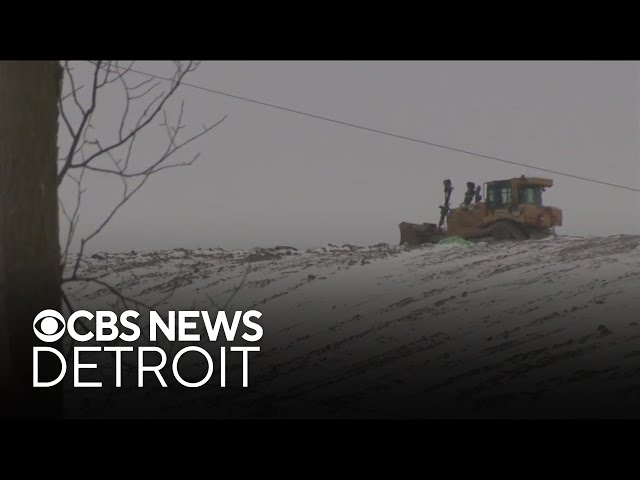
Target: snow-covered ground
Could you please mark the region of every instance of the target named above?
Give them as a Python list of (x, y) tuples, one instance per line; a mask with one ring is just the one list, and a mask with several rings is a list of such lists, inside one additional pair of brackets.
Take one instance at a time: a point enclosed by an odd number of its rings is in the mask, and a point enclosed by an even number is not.
[[(95, 254), (81, 263), (80, 275), (97, 277), (156, 310), (210, 310), (260, 310), (265, 333), (259, 351), (250, 363), (250, 388), (221, 388), (214, 382), (212, 388), (190, 389), (179, 396), (158, 389), (153, 400), (163, 415), (190, 415), (230, 416), (407, 417), (545, 415), (601, 416), (638, 415), (640, 402), (640, 236), (585, 238), (561, 236), (523, 242), (482, 242), (471, 245), (427, 245), (414, 249), (383, 244), (368, 247), (332, 246), (304, 251), (285, 247), (249, 251), (212, 249)], [(85, 309), (115, 307), (117, 298), (100, 284), (66, 284), (66, 292), (72, 303)], [(109, 409), (135, 390), (122, 388), (108, 401), (99, 396), (81, 405), (86, 415), (109, 415)]]

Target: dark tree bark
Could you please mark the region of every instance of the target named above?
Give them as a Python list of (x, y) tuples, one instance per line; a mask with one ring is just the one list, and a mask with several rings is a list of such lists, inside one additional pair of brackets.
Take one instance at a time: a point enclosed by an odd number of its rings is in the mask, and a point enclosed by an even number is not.
[[(62, 67), (57, 61), (0, 61), (0, 349), (0, 360), (5, 365), (0, 370), (0, 381), (4, 380), (2, 387), (3, 406), (1, 415), (7, 417), (62, 417), (62, 381), (57, 387), (32, 388), (33, 370), (32, 349), (39, 344), (32, 327), (35, 316), (44, 309), (61, 310), (61, 282), (57, 186), (58, 99), (61, 91)], [(43, 354), (38, 362), (42, 380), (53, 380), (61, 370), (59, 360), (51, 354)], [(49, 344), (55, 348), (61, 345)]]

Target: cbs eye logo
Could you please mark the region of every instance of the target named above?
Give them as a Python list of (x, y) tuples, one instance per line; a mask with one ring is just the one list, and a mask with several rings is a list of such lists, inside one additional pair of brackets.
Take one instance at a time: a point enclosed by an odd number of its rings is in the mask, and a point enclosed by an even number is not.
[(49, 343), (57, 341), (62, 337), (65, 332), (66, 326), (65, 319), (60, 313), (55, 310), (44, 310), (37, 315), (34, 320), (33, 327), (34, 333), (41, 341)]

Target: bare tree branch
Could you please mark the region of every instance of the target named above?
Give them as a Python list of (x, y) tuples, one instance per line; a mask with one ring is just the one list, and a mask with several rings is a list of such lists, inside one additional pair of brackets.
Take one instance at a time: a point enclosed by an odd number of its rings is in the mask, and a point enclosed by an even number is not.
[(85, 173), (83, 169), (78, 179), (70, 175), (68, 176), (77, 183), (77, 191), (75, 207), (72, 215), (69, 216), (61, 199), (60, 202), (64, 216), (69, 222), (65, 247), (62, 256), (62, 266), (66, 265), (69, 251), (79, 220), (79, 212), (82, 196), (85, 191), (82, 187), (82, 181)]
[(155, 162), (150, 166), (141, 171), (131, 173), (127, 173), (126, 170), (130, 156), (130, 152), (126, 157), (125, 168), (121, 169), (110, 169), (90, 166), (84, 167), (89, 170), (104, 173), (117, 175), (123, 177), (130, 178), (149, 175), (167, 169), (182, 166), (190, 166), (199, 158), (200, 153), (196, 154), (193, 159), (187, 162), (176, 163), (169, 165), (159, 166), (163, 163), (176, 152), (197, 139), (208, 133), (222, 123), (227, 117), (226, 115), (209, 127), (205, 127), (202, 132), (191, 137), (185, 141), (179, 144), (175, 144), (175, 135), (170, 136), (170, 140), (175, 146), (168, 150)]
[[(82, 196), (85, 190), (82, 183), (86, 171), (114, 175), (121, 179), (123, 188), (121, 196), (92, 231), (80, 239), (80, 248), (67, 276), (63, 278), (62, 283), (78, 283), (82, 285), (95, 284), (108, 290), (124, 308), (136, 307), (151, 310), (173, 295), (175, 288), (152, 306), (123, 294), (119, 286), (113, 286), (97, 276), (84, 276), (81, 268), (87, 244), (102, 232), (121, 208), (144, 186), (151, 176), (161, 171), (176, 167), (194, 165), (201, 153), (194, 154), (190, 160), (172, 160), (177, 153), (218, 126), (226, 119), (226, 115), (208, 127), (204, 124), (202, 131), (183, 138), (185, 105), (181, 102), (175, 120), (171, 120), (169, 101), (175, 96), (185, 76), (197, 68), (199, 62), (175, 62), (175, 72), (170, 78), (150, 78), (133, 83), (130, 78), (136, 73), (131, 71), (134, 61), (122, 66), (116, 61), (91, 61), (91, 80), (86, 81), (87, 85), (77, 85), (76, 72), (68, 62), (64, 63), (65, 77), (70, 87), (70, 92), (60, 98), (60, 110), (62, 119), (71, 138), (67, 153), (60, 161), (58, 186), (67, 178), (75, 183), (77, 189), (74, 208), (70, 211), (61, 203), (61, 210), (68, 223), (67, 236), (64, 248), (64, 265), (66, 266), (73, 239), (78, 229)], [(93, 125), (94, 116), (104, 92), (111, 92), (109, 101), (113, 103), (114, 91), (124, 99), (124, 110), (113, 127), (117, 138), (105, 140), (106, 134), (100, 129), (99, 135)], [(168, 145), (153, 161), (140, 165), (136, 158), (136, 146), (140, 144), (139, 139), (150, 126), (155, 125), (156, 118), (161, 120), (159, 124), (165, 131)], [(83, 103), (78, 94), (84, 87), (91, 88)], [(170, 84), (168, 90), (158, 92), (158, 88), (164, 80)], [(67, 309), (72, 307), (66, 293), (63, 297)], [(77, 177), (70, 173), (77, 169), (81, 170)], [(234, 298), (236, 291), (228, 300), (227, 304)], [(244, 284), (245, 275), (238, 288)]]
[(98, 75), (100, 71), (101, 62), (100, 61), (96, 63), (93, 79), (93, 83), (91, 97), (91, 104), (86, 111), (78, 100), (76, 93), (77, 91), (73, 82), (73, 77), (67, 62), (66, 67), (67, 72), (72, 83), (73, 95), (76, 104), (83, 114), (80, 124), (73, 138), (68, 154), (58, 175), (58, 185), (60, 185), (66, 174), (72, 164), (80, 138), (84, 135), (85, 127), (90, 121), (90, 119), (95, 109), (97, 101), (97, 93), (99, 88), (98, 79)]
[[(69, 163), (69, 168), (76, 168), (86, 166), (101, 155), (123, 145), (140, 131), (152, 122), (161, 111), (168, 100), (177, 90), (180, 86), (183, 79), (186, 74), (192, 71), (191, 66), (194, 62), (190, 62), (188, 66), (183, 71), (180, 65), (168, 93), (159, 95), (148, 105), (135, 128), (122, 138), (110, 145), (91, 155), (85, 160), (78, 164)], [(100, 62), (96, 62), (96, 70), (100, 70)], [(153, 107), (158, 100), (160, 102), (154, 107)]]
[(72, 73), (73, 69), (69, 66), (69, 62), (65, 60), (64, 65), (64, 69), (67, 76), (71, 85), (71, 91), (75, 104), (83, 115), (86, 113), (82, 105), (79, 101), (76, 93), (80, 90), (75, 87), (74, 77)]

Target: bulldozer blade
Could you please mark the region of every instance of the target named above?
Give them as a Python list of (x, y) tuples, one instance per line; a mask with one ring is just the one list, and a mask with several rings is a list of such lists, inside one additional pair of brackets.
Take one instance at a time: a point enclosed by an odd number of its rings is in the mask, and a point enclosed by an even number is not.
[(415, 246), (427, 243), (436, 243), (446, 235), (434, 224), (425, 223), (421, 224), (416, 224), (405, 222), (399, 224), (401, 237), (400, 241), (400, 245), (406, 245)]

